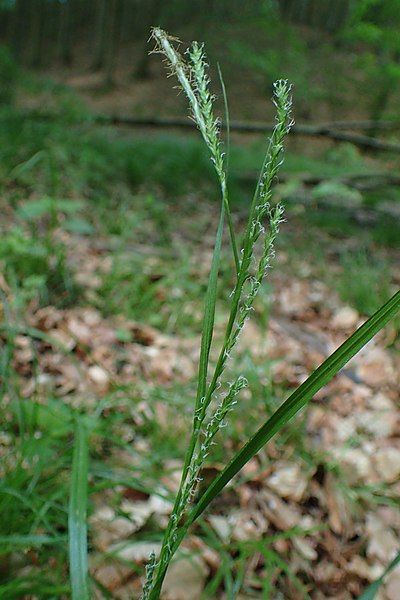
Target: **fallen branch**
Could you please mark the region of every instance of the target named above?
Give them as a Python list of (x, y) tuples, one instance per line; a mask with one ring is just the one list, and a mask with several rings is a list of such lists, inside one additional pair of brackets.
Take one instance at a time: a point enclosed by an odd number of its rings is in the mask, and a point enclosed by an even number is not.
[[(294, 135), (317, 137), (325, 137), (332, 140), (348, 142), (360, 147), (375, 150), (400, 153), (400, 144), (370, 137), (365, 135), (350, 133), (342, 130), (346, 122), (332, 122), (318, 125), (298, 124), (293, 126), (290, 133)], [(125, 116), (99, 114), (89, 118), (89, 122), (108, 125), (139, 127), (195, 129), (196, 125), (186, 118), (154, 117), (147, 117), (141, 118)], [(275, 124), (271, 123), (265, 123), (233, 121), (230, 125), (230, 130), (239, 133), (252, 134), (272, 132)], [(25, 117), (49, 120), (57, 118), (61, 115), (33, 111), (25, 113)], [(357, 122), (349, 122), (351, 129)], [(226, 128), (226, 124), (222, 122), (222, 129)], [(372, 128), (372, 122), (367, 122)]]
[[(400, 175), (388, 173), (362, 173), (347, 175), (338, 177), (322, 176), (306, 173), (292, 173), (288, 174), (282, 173), (279, 178), (280, 183), (290, 180), (297, 180), (298, 182), (307, 186), (314, 186), (326, 181), (333, 181), (361, 191), (370, 191), (375, 189), (379, 189), (385, 186), (400, 186)], [(240, 182), (245, 184), (254, 182), (254, 172), (248, 172), (240, 176)]]
[[(316, 137), (325, 137), (337, 141), (345, 141), (353, 144), (357, 146), (370, 149), (400, 153), (400, 144), (388, 142), (364, 135), (349, 133), (344, 131), (336, 130), (327, 127), (328, 124), (315, 125), (297, 124), (292, 127), (291, 132), (292, 135), (300, 135)], [(140, 118), (113, 115), (113, 116), (100, 115), (94, 120), (107, 124), (131, 126), (144, 127), (174, 127), (188, 129), (196, 128), (195, 124), (185, 118), (160, 118), (156, 117)], [(253, 123), (234, 121), (230, 123), (230, 130), (234, 132), (243, 133), (268, 133), (273, 131), (274, 123)], [(226, 128), (225, 123), (222, 123), (222, 129)], [(333, 127), (331, 123), (328, 127)]]
[(316, 124), (317, 127), (330, 130), (350, 130), (355, 131), (380, 130), (385, 131), (396, 130), (400, 129), (400, 121), (396, 120), (372, 121), (374, 120), (356, 120), (352, 121), (332, 121)]

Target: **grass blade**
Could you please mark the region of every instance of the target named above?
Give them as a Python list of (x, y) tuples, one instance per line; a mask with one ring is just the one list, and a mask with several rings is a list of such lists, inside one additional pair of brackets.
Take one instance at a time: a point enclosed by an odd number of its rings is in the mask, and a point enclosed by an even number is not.
[(66, 540), (64, 536), (35, 535), (35, 534), (22, 535), (14, 534), (16, 535), (0, 536), (0, 554), (8, 552), (10, 548), (14, 549), (17, 547), (25, 548), (27, 549), (31, 547), (40, 547), (44, 545), (53, 545), (65, 542)]
[(222, 201), (221, 208), (220, 219), (217, 232), (209, 278), (205, 302), (200, 355), (199, 368), (198, 385), (196, 405), (196, 410), (200, 405), (201, 398), (205, 396), (207, 381), (207, 376), (209, 357), (213, 335), (217, 290), (218, 276), (220, 261), (225, 210), (225, 205)]
[(71, 595), (72, 600), (89, 600), (88, 575), (87, 542), (87, 507), (88, 485), (88, 440), (86, 428), (78, 419), (76, 424), (72, 468), (68, 522), (69, 536), (69, 552)]
[(395, 558), (391, 562), (385, 570), (383, 574), (371, 584), (370, 584), (358, 599), (359, 600), (374, 600), (375, 597), (386, 576), (400, 563), (400, 550)]
[(324, 361), (304, 383), (291, 395), (233, 458), (227, 466), (201, 497), (189, 516), (187, 525), (189, 525), (197, 519), (211, 502), (250, 459), (301, 409), (306, 405), (319, 390), (337, 374), (340, 370), (377, 332), (381, 330), (400, 308), (400, 290), (328, 358)]
[(226, 147), (227, 147), (225, 164), (226, 180), (224, 183), (222, 191), (223, 199), (225, 203), (225, 207), (231, 243), (235, 264), (236, 272), (239, 273), (240, 267), (240, 261), (237, 242), (231, 213), (227, 187), (227, 182), (229, 170), (230, 144), (230, 123), (229, 108), (225, 85), (219, 63), (218, 62), (217, 67), (223, 96), (225, 112), (226, 134)]

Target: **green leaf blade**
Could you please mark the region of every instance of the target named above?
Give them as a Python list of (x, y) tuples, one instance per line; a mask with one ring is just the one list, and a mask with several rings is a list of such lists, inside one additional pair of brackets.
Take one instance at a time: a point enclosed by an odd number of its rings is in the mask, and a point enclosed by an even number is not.
[(73, 454), (68, 522), (69, 538), (69, 557), (71, 592), (71, 600), (88, 600), (90, 596), (88, 584), (87, 527), (88, 470), (88, 438), (86, 429), (78, 418), (75, 430), (75, 442)]
[(214, 249), (206, 296), (205, 303), (200, 355), (196, 409), (200, 407), (201, 398), (205, 396), (207, 381), (207, 377), (209, 358), (213, 334), (217, 293), (218, 277), (220, 262), (225, 211), (225, 204), (222, 202), (219, 222)]
[(240, 470), (285, 424), (309, 402), (315, 394), (319, 390), (338, 373), (343, 366), (364, 346), (368, 343), (377, 332), (381, 330), (400, 308), (400, 290), (328, 358), (314, 372), (277, 410), (272, 416), (255, 434), (232, 459), (227, 466), (201, 497), (189, 516), (188, 525), (194, 522), (203, 512), (210, 503), (222, 490)]

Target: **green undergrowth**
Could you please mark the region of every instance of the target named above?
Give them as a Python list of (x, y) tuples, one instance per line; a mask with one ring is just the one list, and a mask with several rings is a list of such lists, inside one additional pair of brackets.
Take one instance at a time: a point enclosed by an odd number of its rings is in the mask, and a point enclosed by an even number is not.
[[(22, 112), (6, 108), (0, 112), (1, 129), (0, 133), (1, 185), (5, 187), (11, 180), (22, 187), (25, 193), (34, 190), (38, 193), (44, 188), (48, 194), (50, 189), (59, 193), (85, 195), (97, 200), (109, 200), (109, 190), (113, 190), (113, 197), (125, 185), (130, 191), (144, 186), (162, 190), (167, 196), (171, 197), (202, 189), (213, 195), (214, 175), (202, 145), (195, 137), (175, 134), (155, 133), (145, 137), (134, 129), (117, 129), (95, 125), (82, 109), (75, 108), (73, 113), (64, 110), (61, 116), (48, 120), (25, 117)], [(322, 150), (317, 146), (315, 152), (308, 155), (297, 151), (300, 141), (296, 140), (282, 170), (284, 177), (315, 176), (325, 179), (370, 173), (372, 168), (377, 173), (385, 172), (384, 164), (377, 160), (366, 159), (356, 150), (347, 144), (340, 144), (333, 148)], [(264, 142), (260, 141), (243, 144), (233, 143), (230, 152), (230, 179), (234, 202), (244, 201), (243, 186), (247, 192), (250, 184), (243, 180), (243, 175), (249, 174), (251, 178), (260, 166), (259, 157)], [(376, 195), (372, 202), (369, 194), (368, 204), (379, 202)], [(18, 200), (17, 189), (10, 197)]]

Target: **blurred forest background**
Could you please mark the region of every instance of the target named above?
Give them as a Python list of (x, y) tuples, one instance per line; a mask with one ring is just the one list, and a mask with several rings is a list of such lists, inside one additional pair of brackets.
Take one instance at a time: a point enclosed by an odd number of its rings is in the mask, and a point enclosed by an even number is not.
[[(204, 485), (293, 389), (400, 285), (400, 0), (0, 0), (0, 189), (1, 401), (3, 415), (0, 434), (0, 598), (70, 598), (67, 559), (67, 521), (74, 424), (80, 418), (90, 433), (89, 551), (93, 598), (138, 598), (148, 552), (159, 544), (179, 478), (195, 386), (203, 302), (218, 214), (218, 190), (207, 153), (188, 117), (186, 102), (149, 42), (151, 26), (159, 26), (182, 40), (182, 52), (193, 39), (204, 42), (221, 119), (226, 120), (218, 64), (227, 90), (230, 117), (229, 180), (235, 227), (241, 231), (273, 119), (272, 90), (275, 79), (288, 78), (293, 84), (295, 125), (273, 195), (287, 206), (275, 263), (231, 367), (244, 374), (250, 383), (204, 473)], [(400, 518), (399, 322), (398, 318), (349, 365), (278, 438), (258, 455), (192, 530), (167, 578), (163, 598), (172, 600), (210, 598), (354, 599), (381, 574), (399, 550)], [(234, 274), (227, 247), (223, 252), (215, 337), (221, 336)], [(399, 600), (400, 572), (394, 568), (379, 591), (381, 600)]]

